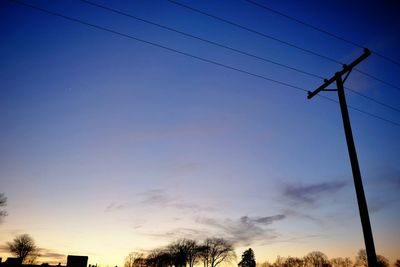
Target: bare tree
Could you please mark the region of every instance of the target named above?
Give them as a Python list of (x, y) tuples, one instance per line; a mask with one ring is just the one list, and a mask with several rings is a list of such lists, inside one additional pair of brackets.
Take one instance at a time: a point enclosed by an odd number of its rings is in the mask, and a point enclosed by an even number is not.
[(31, 237), (27, 234), (21, 234), (23, 235), (16, 236), (12, 242), (7, 242), (7, 246), (10, 252), (17, 257), (24, 263), (33, 263), (34, 261), (38, 256), (38, 250), (32, 237)]
[(274, 263), (273, 264), (274, 267), (285, 267), (286, 258), (282, 257), (279, 255), (278, 255)]
[[(0, 208), (3, 207), (5, 207), (7, 204), (7, 199), (4, 194), (5, 193), (0, 193)], [(0, 223), (2, 219), (2, 218), (6, 216), (7, 216), (7, 212), (5, 210), (1, 209), (0, 210)]]
[(377, 255), (377, 257), (378, 267), (388, 267), (389, 265), (389, 263), (388, 259), (381, 255)]
[(146, 265), (150, 267), (169, 267), (174, 265), (174, 261), (172, 256), (168, 250), (162, 249), (155, 249), (157, 250), (153, 250), (148, 256), (146, 260)]
[(203, 261), (203, 265), (204, 267), (208, 267), (209, 257), (209, 247), (204, 244), (198, 247), (199, 254), (199, 258)]
[(329, 265), (328, 257), (323, 253), (319, 251), (315, 251), (311, 252), (304, 257), (304, 265), (308, 267), (323, 267)]
[(367, 261), (367, 257), (365, 249), (360, 249), (362, 250), (359, 250), (355, 259), (355, 267), (366, 267), (368, 266)]
[(143, 254), (142, 253), (132, 252), (125, 258), (124, 265), (124, 267), (145, 267), (146, 265), (146, 259), (145, 259)]
[(209, 267), (215, 267), (224, 262), (228, 262), (236, 258), (235, 252), (232, 244), (226, 240), (222, 238), (207, 238), (202, 246), (201, 245), (202, 256), (204, 263), (205, 267), (211, 266)]
[[(364, 249), (360, 249), (356, 257), (355, 267), (368, 267), (368, 264), (366, 250)], [(389, 266), (389, 262), (385, 257), (381, 255), (377, 255), (377, 259), (378, 267), (385, 267)]]
[(267, 261), (260, 263), (256, 263), (256, 267), (270, 267), (274, 266)]
[(200, 257), (200, 251), (199, 246), (196, 241), (188, 239), (183, 239), (182, 241), (181, 239), (181, 244), (184, 248), (184, 250), (186, 254), (186, 258), (187, 262), (189, 265), (189, 267), (193, 267), (198, 261)]
[(352, 267), (353, 265), (353, 264), (350, 258), (346, 257), (347, 258), (337, 257), (339, 258), (334, 258), (330, 260), (330, 263), (332, 267)]
[[(181, 239), (174, 242), (167, 247), (167, 249), (172, 257), (175, 267), (184, 267), (189, 261), (189, 254), (191, 254), (192, 255), (194, 251), (190, 251), (191, 248), (195, 248), (192, 246), (196, 246), (196, 243), (187, 239)], [(194, 258), (190, 260), (193, 262)]]
[(353, 264), (352, 260), (348, 257), (347, 257), (345, 258), (344, 259), (344, 266), (347, 267), (352, 267), (353, 265)]
[(295, 257), (290, 257), (290, 256), (285, 260), (284, 265), (286, 267), (302, 267), (304, 263), (302, 259)]

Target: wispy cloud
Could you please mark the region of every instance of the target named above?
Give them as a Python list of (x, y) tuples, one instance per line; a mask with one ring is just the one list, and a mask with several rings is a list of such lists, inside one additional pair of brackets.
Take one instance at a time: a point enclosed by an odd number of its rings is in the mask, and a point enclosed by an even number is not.
[(44, 248), (39, 248), (39, 256), (43, 262), (43, 258), (45, 258), (45, 260), (58, 261), (65, 261), (66, 257), (66, 255), (61, 253), (56, 252), (52, 250)]
[(274, 229), (269, 227), (272, 224), (278, 221), (285, 219), (287, 215), (281, 214), (272, 216), (256, 217), (243, 216), (237, 219), (219, 219), (207, 217), (196, 217), (194, 225), (187, 227), (178, 227), (162, 233), (143, 233), (144, 235), (157, 238), (157, 240), (163, 239), (169, 241), (181, 238), (188, 238), (196, 240), (203, 240), (208, 237), (219, 236), (224, 238), (230, 241), (236, 245), (245, 246), (256, 243), (262, 244), (274, 242), (279, 235), (275, 231)]
[(277, 221), (285, 219), (287, 215), (281, 214), (277, 214), (279, 215), (260, 217), (255, 217), (243, 216), (236, 220), (227, 219), (222, 221), (210, 218), (197, 218), (196, 222), (200, 224), (206, 225), (213, 228), (217, 230), (218, 234), (224, 236), (234, 243), (240, 245), (247, 246), (255, 242), (262, 241), (270, 241), (278, 237), (278, 236), (273, 229), (266, 227)]
[(143, 198), (141, 202), (142, 205), (147, 205), (168, 208), (172, 208), (180, 210), (197, 211), (211, 211), (215, 209), (210, 206), (204, 206), (191, 202), (181, 199), (178, 197), (174, 197), (170, 195), (165, 191), (160, 189), (156, 189), (154, 190), (150, 190), (141, 194)]
[(371, 199), (373, 200), (369, 201), (368, 209), (370, 213), (375, 213), (379, 211), (384, 209), (390, 202), (387, 200), (375, 199)]
[(167, 194), (164, 190), (158, 189), (153, 189), (140, 194), (140, 196), (142, 196), (141, 204), (148, 205), (157, 205), (166, 206), (171, 204), (174, 200), (172, 197)]
[(315, 218), (315, 217), (308, 214), (300, 211), (299, 210), (289, 209), (285, 209), (283, 213), (289, 217), (294, 217), (296, 218), (308, 220), (319, 224), (322, 224), (322, 221), (319, 219)]
[(153, 189), (138, 194), (138, 200), (130, 202), (119, 203), (117, 202), (112, 202), (106, 206), (105, 211), (107, 212), (111, 212), (133, 207), (142, 206), (148, 206), (160, 208), (170, 208), (179, 210), (184, 211), (194, 211), (192, 212), (201, 211), (211, 211), (215, 209), (210, 206), (204, 206), (188, 201), (182, 199), (178, 197), (170, 195), (165, 190), (159, 189)]
[(284, 219), (285, 217), (285, 215), (281, 214), (272, 216), (264, 217), (258, 217), (251, 219), (249, 217), (245, 216), (240, 219), (242, 219), (246, 221), (252, 220), (253, 222), (262, 224), (266, 224), (266, 225), (270, 224), (275, 221)]
[(377, 184), (388, 186), (394, 189), (400, 189), (400, 171), (396, 170), (387, 170), (387, 171), (377, 174), (375, 180)]
[(374, 196), (376, 197), (371, 197), (369, 201), (368, 202), (368, 208), (371, 213), (375, 213), (390, 207), (393, 207), (400, 199), (398, 196), (389, 195), (384, 197), (380, 197)]
[(120, 210), (125, 208), (129, 206), (128, 205), (127, 203), (117, 203), (113, 202), (109, 204), (105, 209), (106, 212), (110, 212)]
[[(372, 189), (369, 195), (368, 206), (370, 213), (378, 212), (387, 208), (393, 207), (396, 203), (400, 201), (400, 196), (398, 192), (400, 188), (400, 170), (391, 168), (377, 169), (374, 173), (370, 174), (367, 178), (366, 186)], [(382, 192), (386, 192), (383, 195)]]
[(312, 204), (322, 197), (329, 194), (333, 194), (344, 188), (348, 183), (341, 181), (338, 182), (328, 182), (320, 183), (309, 185), (303, 186), (305, 185), (285, 185), (283, 192), (283, 196), (298, 204)]
[(198, 229), (182, 227), (178, 227), (180, 228), (175, 228), (165, 232), (161, 233), (147, 233), (144, 235), (157, 238), (157, 240), (162, 239), (164, 239), (168, 241), (174, 240), (182, 238), (187, 238), (197, 240), (201, 240), (208, 236), (210, 234), (208, 230), (202, 229)]
[(7, 246), (5, 245), (0, 245), (0, 253), (5, 253), (9, 252), (9, 250)]

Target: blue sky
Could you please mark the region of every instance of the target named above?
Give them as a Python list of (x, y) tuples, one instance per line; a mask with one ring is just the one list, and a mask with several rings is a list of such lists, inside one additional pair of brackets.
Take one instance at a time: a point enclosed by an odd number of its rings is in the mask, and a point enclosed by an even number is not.
[[(2, 223), (1, 245), (21, 233), (29, 233), (50, 257), (71, 254), (88, 255), (91, 263), (120, 265), (129, 251), (153, 249), (181, 237), (200, 239), (210, 235), (221, 235), (235, 242), (238, 254), (251, 245), (259, 261), (274, 260), (276, 256), (301, 256), (313, 250), (321, 250), (329, 256), (353, 256), (364, 246), (346, 144), (338, 105), (320, 98), (308, 100), (303, 92), (67, 20), (3, 0), (0, 6), (2, 40), (0, 44), (0, 124), (0, 190), (8, 197), (7, 216)], [(399, 175), (400, 127), (350, 109), (351, 120), (368, 202), (377, 251), (393, 261), (399, 252)], [(167, 1), (96, 1), (102, 4), (148, 20), (328, 78), (342, 66), (199, 14)], [(373, 2), (271, 1), (259, 2), (379, 52), (399, 62), (399, 6), (393, 1)], [(323, 81), (109, 12), (79, 1), (28, 1), (34, 5), (181, 51), (310, 90), (319, 86)], [(362, 50), (241, 1), (181, 1), (185, 4), (349, 64), (361, 54)], [(353, 71), (345, 86), (400, 109), (398, 90)], [(400, 87), (399, 67), (373, 55), (360, 64), (359, 69)], [(348, 104), (400, 124), (399, 113), (347, 92)], [(335, 99), (335, 93), (323, 93)]]

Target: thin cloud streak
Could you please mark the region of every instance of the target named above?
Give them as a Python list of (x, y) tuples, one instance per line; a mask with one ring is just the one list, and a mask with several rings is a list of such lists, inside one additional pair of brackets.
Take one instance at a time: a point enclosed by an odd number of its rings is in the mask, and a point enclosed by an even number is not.
[(239, 246), (246, 246), (257, 243), (262, 244), (274, 242), (279, 236), (273, 228), (269, 228), (270, 225), (278, 221), (286, 219), (286, 215), (281, 214), (271, 216), (255, 217), (243, 216), (237, 219), (218, 219), (207, 217), (195, 217), (195, 225), (192, 227), (180, 227), (161, 233), (141, 233), (144, 235), (155, 238), (170, 241), (181, 238), (188, 238), (201, 241), (206, 237), (219, 236), (224, 238)]
[(186, 210), (195, 212), (198, 211), (213, 211), (215, 208), (208, 206), (203, 206), (174, 197), (170, 196), (166, 191), (158, 189), (154, 189), (141, 194), (145, 198), (141, 202), (142, 205), (147, 205), (168, 208), (172, 208), (180, 210)]
[(301, 212), (297, 210), (291, 209), (285, 209), (283, 213), (288, 216), (297, 218), (302, 219), (304, 219), (320, 224), (321, 226), (322, 222), (321, 220), (314, 217), (308, 214)]
[(55, 260), (64, 260), (66, 259), (66, 255), (61, 253), (55, 252), (49, 249), (41, 248), (39, 248), (39, 257), (42, 258), (49, 258)]
[(0, 253), (8, 253), (9, 251), (8, 246), (4, 245), (0, 245)]
[(283, 196), (288, 199), (298, 204), (313, 204), (317, 202), (317, 200), (328, 194), (333, 194), (339, 191), (347, 185), (348, 183), (342, 181), (340, 182), (330, 182), (318, 183), (310, 185), (305, 186), (301, 185), (286, 185), (283, 191)]
[(158, 189), (154, 189), (138, 194), (140, 199), (129, 203), (122, 203), (112, 202), (105, 207), (105, 212), (112, 212), (134, 207), (143, 206), (162, 208), (169, 208), (176, 209), (182, 211), (190, 211), (194, 212), (203, 211), (214, 211), (215, 207), (198, 205), (198, 204), (186, 201), (170, 195), (164, 190)]
[(110, 212), (124, 209), (128, 207), (129, 206), (125, 203), (126, 204), (118, 204), (113, 202), (111, 203), (105, 208), (105, 212)]
[(272, 216), (256, 217), (243, 216), (236, 220), (228, 219), (221, 221), (211, 218), (196, 218), (196, 222), (200, 224), (206, 225), (213, 228), (218, 231), (221, 235), (225, 237), (235, 244), (240, 245), (247, 246), (259, 241), (272, 240), (277, 238), (278, 236), (273, 229), (265, 227), (277, 221), (285, 219), (287, 215), (281, 214)]
[(162, 239), (167, 241), (171, 241), (182, 238), (187, 238), (197, 240), (201, 240), (210, 235), (210, 232), (204, 229), (197, 229), (191, 228), (181, 227), (179, 228), (175, 228), (170, 230), (163, 233), (143, 233), (145, 236), (152, 237), (156, 238), (158, 240)]

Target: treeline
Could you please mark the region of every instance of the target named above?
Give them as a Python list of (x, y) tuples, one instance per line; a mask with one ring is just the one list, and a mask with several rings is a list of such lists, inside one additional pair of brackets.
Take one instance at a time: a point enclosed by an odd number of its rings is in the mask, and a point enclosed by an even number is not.
[[(355, 258), (354, 263), (350, 258), (346, 257), (345, 258), (339, 257), (330, 259), (323, 253), (319, 251), (310, 252), (306, 256), (302, 257), (286, 257), (286, 258), (278, 256), (274, 263), (265, 262), (257, 265), (257, 267), (368, 267), (366, 251), (363, 249), (358, 252)], [(385, 257), (381, 255), (377, 255), (378, 263), (378, 267), (389, 267), (389, 261)], [(400, 260), (397, 260), (393, 266), (400, 267)]]
[[(221, 264), (225, 266), (229, 263), (236, 266), (236, 257), (233, 244), (222, 238), (206, 238), (203, 242), (187, 239), (181, 239), (173, 242), (165, 247), (153, 250), (146, 255), (142, 253), (131, 253), (126, 257), (124, 267), (192, 267), (196, 265), (206, 267), (216, 267)], [(277, 257), (274, 263), (265, 262), (256, 264), (255, 258), (253, 250), (250, 248), (244, 251), (238, 264), (239, 267), (368, 267), (366, 251), (361, 249), (356, 256), (354, 261), (347, 257), (345, 258), (340, 257), (330, 259), (323, 253), (319, 251), (310, 252), (303, 257)], [(381, 255), (377, 255), (378, 261), (378, 267), (389, 267), (389, 261)], [(400, 260), (397, 260), (393, 266), (400, 267)]]
[[(182, 239), (175, 241), (164, 247), (150, 251), (147, 255), (140, 253), (130, 253), (125, 260), (124, 267), (193, 267), (196, 265), (206, 267), (217, 267), (220, 265), (236, 265), (236, 257), (233, 244), (222, 238), (207, 238), (203, 242), (187, 239)], [(356, 256), (354, 262), (349, 258), (341, 258), (341, 257), (329, 259), (325, 254), (319, 251), (312, 252), (303, 257), (282, 257), (278, 256), (274, 263), (265, 262), (256, 264), (255, 258), (253, 250), (250, 248), (244, 251), (238, 264), (238, 267), (368, 267), (366, 250), (360, 250)], [(20, 259), (20, 262), (26, 264), (33, 264), (39, 255), (39, 250), (32, 237), (26, 234), (22, 234), (15, 237), (11, 242), (7, 242), (5, 246), (11, 254)], [(378, 264), (376, 267), (389, 267), (389, 261), (383, 256), (377, 254)], [(392, 266), (400, 267), (400, 260), (398, 259)]]
[[(329, 259), (325, 254), (319, 251), (314, 251), (307, 254), (306, 256), (298, 258), (299, 257), (290, 257), (290, 256), (286, 258), (278, 256), (274, 263), (265, 262), (257, 264), (257, 267), (368, 267), (367, 254), (364, 249), (360, 249), (357, 254), (354, 263), (349, 257), (343, 258), (341, 257)], [(378, 263), (377, 267), (389, 267), (390, 265), (388, 259), (381, 255), (377, 255)], [(400, 267), (400, 260), (397, 260), (393, 266)]]
[(165, 247), (153, 250), (146, 256), (141, 253), (131, 253), (126, 257), (124, 267), (185, 267), (187, 266), (192, 267), (198, 264), (201, 264), (205, 267), (215, 267), (224, 262), (230, 262), (236, 258), (233, 245), (232, 243), (222, 238), (207, 238), (202, 242), (198, 242), (194, 240), (186, 239), (181, 239), (174, 242)]

